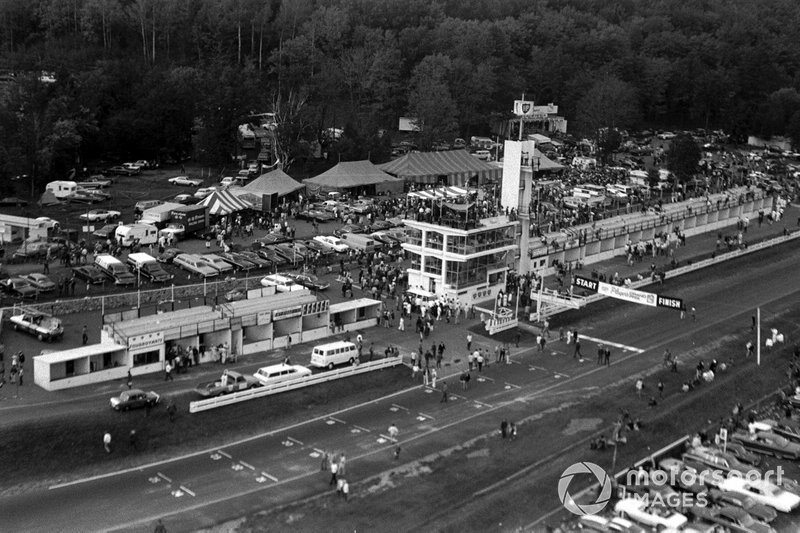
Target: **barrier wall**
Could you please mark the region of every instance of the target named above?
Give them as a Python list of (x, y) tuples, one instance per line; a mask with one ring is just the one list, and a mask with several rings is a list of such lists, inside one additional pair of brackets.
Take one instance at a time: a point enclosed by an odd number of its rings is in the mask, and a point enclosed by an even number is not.
[(403, 358), (400, 354), (398, 357), (385, 358), (378, 360), (323, 372), (306, 377), (288, 381), (269, 386), (257, 387), (243, 391), (207, 399), (190, 402), (189, 407), (189, 413), (195, 413), (268, 396), (275, 394), (356, 375), (402, 364)]

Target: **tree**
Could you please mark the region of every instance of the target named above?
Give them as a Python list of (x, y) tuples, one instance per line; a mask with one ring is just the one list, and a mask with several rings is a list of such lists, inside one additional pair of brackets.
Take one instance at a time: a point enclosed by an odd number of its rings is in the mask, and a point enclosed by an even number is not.
[(699, 162), (701, 158), (700, 148), (690, 135), (681, 133), (672, 140), (670, 147), (667, 153), (667, 168), (675, 175), (676, 183), (685, 183), (691, 179), (697, 171)]
[(446, 75), (450, 68), (450, 60), (445, 55), (427, 56), (414, 70), (409, 97), (409, 111), (415, 123), (421, 129), (421, 143), (423, 147), (429, 147), (435, 140), (454, 137), (458, 130), (457, 109), (446, 80)]
[(630, 84), (612, 76), (605, 76), (595, 82), (579, 102), (577, 111), (579, 127), (586, 133), (597, 137), (601, 128), (613, 128), (626, 129), (635, 125), (639, 117), (638, 99), (636, 91)]

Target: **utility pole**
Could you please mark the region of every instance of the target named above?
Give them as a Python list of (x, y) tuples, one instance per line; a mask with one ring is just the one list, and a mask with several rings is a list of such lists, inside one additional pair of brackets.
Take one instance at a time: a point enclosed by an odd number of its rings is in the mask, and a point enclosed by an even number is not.
[(760, 324), (760, 306), (757, 310), (756, 315), (757, 319), (756, 324), (757, 342), (756, 343), (757, 363), (760, 367), (761, 353), (761, 336), (760, 329), (761, 331)]

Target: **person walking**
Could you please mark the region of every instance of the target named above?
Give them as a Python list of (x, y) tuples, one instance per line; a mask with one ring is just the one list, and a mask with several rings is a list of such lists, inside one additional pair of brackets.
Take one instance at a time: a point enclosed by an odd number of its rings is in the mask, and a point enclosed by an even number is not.
[(642, 378), (638, 378), (635, 383), (635, 387), (638, 397), (640, 397), (641, 399), (643, 388), (643, 380)]
[(431, 387), (435, 389), (437, 385), (437, 382), (438, 374), (435, 368), (430, 368), (431, 374)]
[(597, 363), (598, 365), (602, 365), (604, 360), (605, 350), (605, 346), (602, 344), (600, 344), (597, 351)]
[(107, 453), (111, 453), (111, 446), (112, 438), (110, 433), (106, 432), (103, 437), (103, 445), (106, 452)]
[(392, 423), (387, 430), (388, 434), (388, 435), (392, 441), (396, 443), (398, 439), (397, 438), (399, 434), (399, 430), (396, 425)]
[(174, 401), (170, 401), (169, 405), (167, 407), (167, 411), (170, 421), (174, 423), (175, 419), (175, 416), (177, 412), (177, 408), (175, 403)]
[(174, 379), (172, 375), (172, 370), (173, 368), (171, 363), (169, 360), (166, 362), (165, 369), (165, 381), (173, 381)]
[(82, 331), (82, 342), (83, 346), (88, 344), (88, 329), (86, 325), (84, 325)]
[(157, 523), (154, 529), (154, 533), (167, 533), (167, 530), (163, 523), (161, 519), (158, 519)]
[(581, 344), (577, 334), (574, 334), (574, 351), (573, 358), (578, 358), (579, 362), (583, 362), (584, 360), (581, 351)]
[(471, 351), (471, 348), (473, 337), (471, 333), (468, 333), (466, 338), (467, 342), (467, 350), (468, 352)]
[(343, 495), (345, 501), (347, 502), (348, 501), (349, 493), (349, 484), (346, 479), (343, 483), (342, 488), (342, 497)]
[(446, 381), (442, 381), (442, 396), (440, 400), (440, 403), (447, 403), (448, 401), (448, 385)]
[(662, 381), (660, 380), (659, 379), (657, 386), (658, 391), (659, 395), (659, 399), (663, 399), (663, 393), (664, 385)]
[(127, 388), (130, 390), (132, 388), (133, 382), (132, 374), (130, 369), (128, 369), (127, 374)]
[(477, 350), (475, 352), (475, 360), (477, 364), (479, 373), (480, 372), (482, 372), (483, 364), (484, 366), (485, 359), (481, 352)]
[(429, 373), (430, 369), (426, 366), (422, 371), (423, 377), (423, 384), (425, 387), (429, 386), (429, 382), (430, 378)]
[(339, 458), (339, 467), (338, 472), (340, 476), (342, 476), (346, 475), (345, 471), (346, 461), (346, 457), (344, 453), (342, 453)]
[(604, 352), (604, 362), (605, 366), (610, 366), (610, 363), (611, 351), (609, 347), (605, 347)]
[(403, 316), (400, 316), (398, 328), (399, 331), (405, 331), (404, 318)]
[(508, 424), (507, 420), (503, 419), (501, 422), (500, 426), (501, 436), (503, 439), (506, 439), (508, 430)]

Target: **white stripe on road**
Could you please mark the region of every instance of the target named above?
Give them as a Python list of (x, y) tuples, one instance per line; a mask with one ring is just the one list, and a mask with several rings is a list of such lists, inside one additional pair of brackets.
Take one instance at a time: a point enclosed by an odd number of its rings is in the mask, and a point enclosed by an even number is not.
[(287, 436), (287, 440), (291, 441), (298, 445), (303, 446), (304, 444), (300, 441), (289, 436)]
[(255, 470), (255, 468), (251, 465), (243, 461), (240, 461), (239, 464), (251, 470)]
[(392, 403), (391, 406), (397, 408), (397, 409), (401, 409), (406, 411), (410, 410), (409, 409), (400, 405)]
[(169, 483), (172, 483), (172, 479), (169, 478), (163, 474), (159, 472), (158, 471), (157, 476), (163, 479)]
[(493, 407), (491, 405), (484, 402), (482, 402), (478, 400), (473, 400), (474, 403), (484, 407), (491, 408)]
[(644, 352), (645, 350), (626, 345), (605, 340), (588, 336), (579, 333), (579, 340), (584, 339), (592, 342), (598, 344), (602, 344), (629, 351), (640, 354)]
[(196, 496), (196, 494), (184, 486), (182, 485), (181, 484), (180, 489), (194, 497)]
[(232, 456), (225, 452), (221, 450), (219, 450), (216, 452), (223, 456), (229, 459), (232, 459)]
[(357, 429), (361, 431), (367, 432), (371, 432), (369, 429), (362, 427), (358, 425), (353, 425), (353, 428)]
[(432, 420), (436, 419), (434, 417), (425, 413), (419, 412), (418, 415), (428, 419)]
[(265, 472), (263, 472), (262, 470), (261, 475), (271, 480), (276, 483), (279, 481), (276, 477), (270, 475)]
[(509, 387), (511, 387), (515, 389), (519, 389), (522, 388), (518, 385), (513, 384), (506, 382), (504, 382), (505, 385)]
[(337, 418), (330, 416), (332, 417), (328, 417), (329, 420), (332, 420), (339, 423), (344, 424), (346, 423), (344, 421)]

